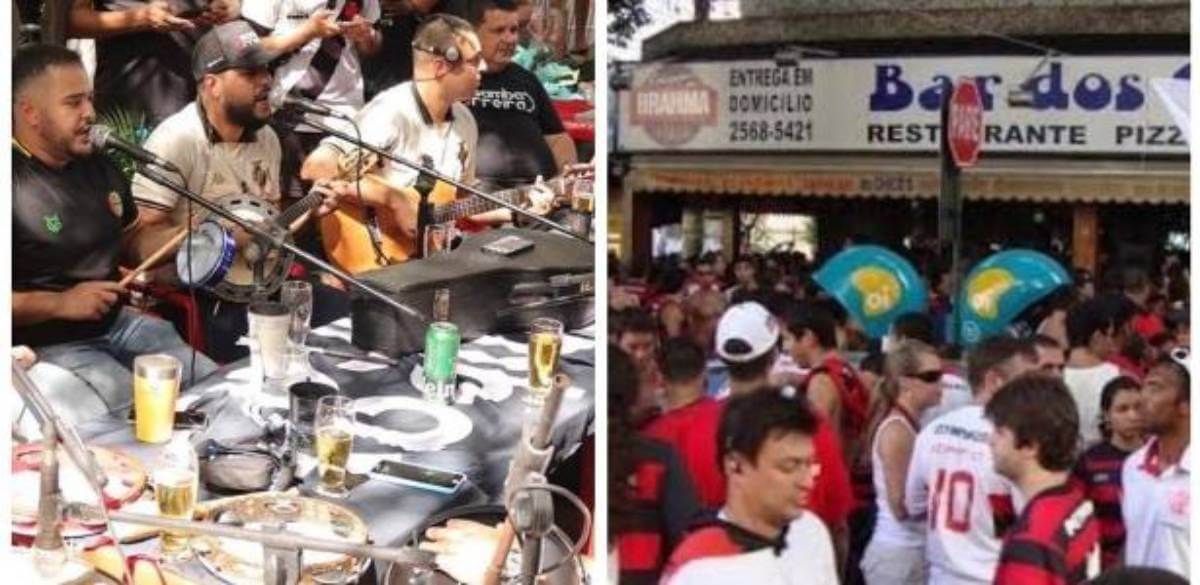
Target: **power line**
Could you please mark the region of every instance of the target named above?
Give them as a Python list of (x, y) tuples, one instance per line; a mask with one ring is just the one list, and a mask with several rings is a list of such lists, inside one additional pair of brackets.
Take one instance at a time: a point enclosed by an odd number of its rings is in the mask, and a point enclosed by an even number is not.
[(943, 17), (939, 17), (931, 14), (925, 8), (911, 8), (900, 6), (895, 12), (905, 13), (915, 15), (928, 21), (952, 29), (956, 28), (970, 32), (974, 35), (995, 38), (1016, 45), (1033, 49), (1051, 56), (1070, 56), (1069, 54), (1054, 48), (1031, 41), (1025, 40), (1002, 33), (971, 26)]

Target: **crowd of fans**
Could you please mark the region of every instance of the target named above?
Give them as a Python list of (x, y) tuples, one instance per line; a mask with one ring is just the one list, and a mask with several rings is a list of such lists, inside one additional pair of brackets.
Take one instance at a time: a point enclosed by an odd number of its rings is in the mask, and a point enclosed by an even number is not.
[(897, 318), (883, 340), (870, 340), (841, 306), (808, 278), (814, 268), (803, 255), (741, 256), (731, 262), (712, 254), (689, 261), (668, 257), (645, 279), (628, 278), (610, 258), (609, 333), (610, 506), (612, 541), (622, 583), (747, 583), (1182, 583), (1189, 573), (1190, 377), (1187, 272), (1174, 257), (1153, 273), (1141, 267), (1116, 267), (1097, 278), (1077, 269), (1074, 283), (1051, 292), (1028, 308), (1002, 333), (963, 349), (948, 341), (953, 283), (942, 275), (929, 279), (929, 309)]

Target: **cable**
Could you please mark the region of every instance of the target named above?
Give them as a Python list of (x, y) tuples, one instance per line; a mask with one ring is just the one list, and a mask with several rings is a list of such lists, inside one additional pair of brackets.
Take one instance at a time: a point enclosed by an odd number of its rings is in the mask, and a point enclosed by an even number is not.
[[(186, 199), (185, 207), (187, 216), (185, 225), (187, 232), (184, 245), (187, 253), (187, 266), (189, 283), (195, 283), (192, 267), (193, 252), (192, 243), (192, 222), (194, 215), (193, 207), (191, 199)], [(191, 351), (189, 370), (188, 388), (194, 386), (196, 381), (196, 363), (197, 349), (189, 343)], [(172, 171), (179, 177), (181, 185), (187, 185), (187, 178), (177, 166), (166, 170)], [(189, 284), (188, 288), (190, 300), (193, 307), (197, 306), (195, 287)]]
[[(363, 211), (363, 216), (368, 237), (376, 256), (376, 261), (382, 265), (387, 265), (392, 263), (390, 258), (385, 255), (379, 237), (380, 230), (377, 217), (374, 208), (368, 206), (364, 203), (361, 191), (361, 184), (364, 172), (362, 161), (365, 151), (361, 146), (354, 146), (357, 152), (357, 156), (354, 160), (354, 168), (355, 188), (359, 206)], [(355, 118), (346, 119), (353, 128), (359, 145), (363, 143), (361, 130)]]
[(583, 525), (579, 539), (573, 545), (570, 553), (549, 567), (541, 570), (533, 576), (534, 578), (547, 575), (575, 560), (581, 553), (591, 532), (591, 516), (586, 506), (577, 496), (561, 486), (547, 483), (527, 483), (513, 489), (506, 506), (511, 509), (515, 497), (522, 492), (542, 490), (557, 494), (571, 502), (581, 514), (583, 521)]
[(899, 7), (895, 12), (907, 13), (915, 15), (937, 24), (945, 25), (949, 28), (956, 28), (970, 32), (977, 35), (990, 37), (1005, 41), (1015, 45), (1035, 49), (1040, 52), (1056, 56), (1070, 56), (1069, 54), (1050, 47), (1032, 41), (1028, 41), (1002, 33), (985, 30), (948, 20), (928, 13), (926, 9), (916, 8)]
[[(192, 200), (185, 197), (187, 218), (185, 226), (187, 230), (185, 245), (187, 249), (187, 263), (189, 286), (189, 297), (192, 307), (198, 307), (194, 283), (193, 266), (193, 235), (192, 224), (194, 215)], [(191, 353), (188, 388), (194, 387), (196, 380), (196, 360), (197, 350), (195, 346), (189, 343)], [(187, 181), (181, 170), (175, 169), (181, 180), (181, 185), (186, 185)], [(199, 326), (204, 326), (202, 318)]]

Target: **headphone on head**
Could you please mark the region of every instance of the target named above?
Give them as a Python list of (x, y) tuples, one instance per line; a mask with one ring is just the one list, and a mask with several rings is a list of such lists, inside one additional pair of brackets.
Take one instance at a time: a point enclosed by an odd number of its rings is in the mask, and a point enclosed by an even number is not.
[(420, 51), (440, 56), (452, 65), (457, 65), (462, 57), (461, 53), (457, 46), (453, 46), (449, 47), (444, 50), (439, 50), (433, 47), (422, 46), (414, 43), (413, 48)]
[[(440, 49), (430, 46), (422, 46), (414, 42), (412, 46), (416, 50), (440, 56), (452, 65), (457, 65), (463, 57), (457, 45), (453, 45), (445, 49)], [(437, 21), (442, 21), (447, 20), (439, 13), (435, 13), (422, 20), (420, 24), (422, 28), (427, 25)]]

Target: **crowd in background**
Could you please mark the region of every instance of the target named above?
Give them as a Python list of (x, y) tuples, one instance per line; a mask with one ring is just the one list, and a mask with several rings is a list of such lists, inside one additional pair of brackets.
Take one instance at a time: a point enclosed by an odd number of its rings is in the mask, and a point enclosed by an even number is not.
[(873, 340), (810, 277), (816, 266), (802, 254), (783, 254), (660, 259), (643, 278), (622, 274), (616, 259), (610, 257), (610, 517), (622, 583), (726, 582), (725, 577), (788, 583), (978, 583), (1181, 582), (1189, 570), (1189, 362), (1188, 277), (1185, 259), (1170, 255), (1157, 266), (1114, 266), (1095, 276), (1076, 269), (1073, 284), (1051, 292), (1024, 310), (1001, 334), (964, 348), (951, 342), (953, 283), (946, 271), (926, 267), (929, 309), (896, 318), (884, 339)]

